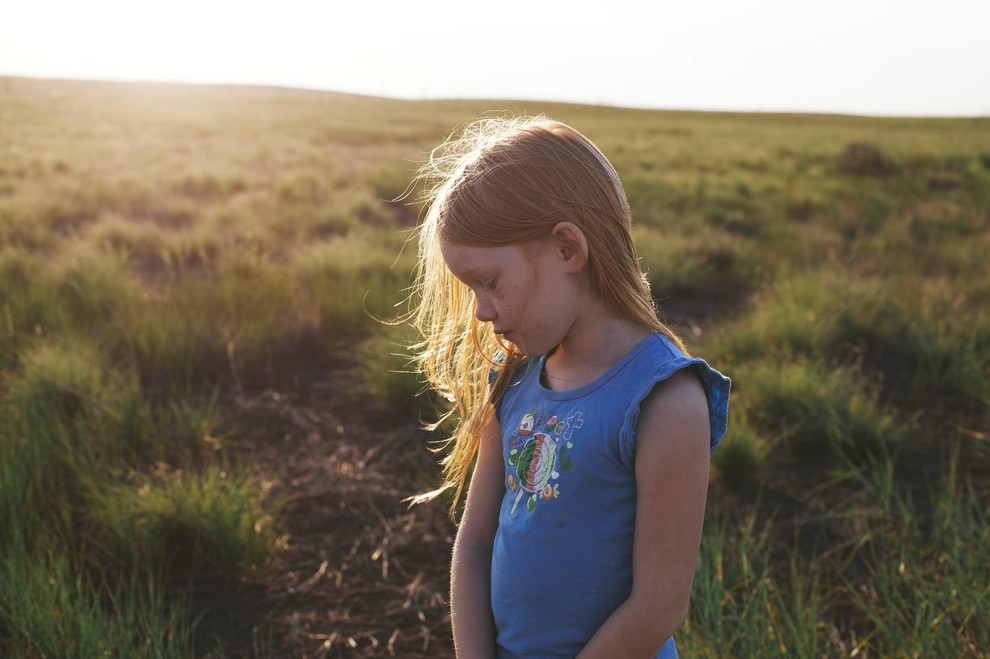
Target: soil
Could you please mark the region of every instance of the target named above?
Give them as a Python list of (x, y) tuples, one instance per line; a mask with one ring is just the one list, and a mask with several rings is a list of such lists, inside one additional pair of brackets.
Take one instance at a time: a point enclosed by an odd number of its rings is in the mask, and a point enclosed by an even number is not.
[(417, 419), (378, 408), (363, 391), (355, 360), (337, 356), (327, 363), (303, 365), (265, 383), (238, 387), (224, 405), (237, 431), (235, 454), (253, 463), (259, 483), (271, 488), (266, 498), (278, 506), (279, 547), (261, 578), (239, 584), (200, 584), (193, 603), (197, 657), (453, 657), (448, 604), (449, 559), (455, 527), (440, 502), (411, 506), (403, 500), (436, 484), (439, 470), (430, 444), (439, 438), (420, 429)]

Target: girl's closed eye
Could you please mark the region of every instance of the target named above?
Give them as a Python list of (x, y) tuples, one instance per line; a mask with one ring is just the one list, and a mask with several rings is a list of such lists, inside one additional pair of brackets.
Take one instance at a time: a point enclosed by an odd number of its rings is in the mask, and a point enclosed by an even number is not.
[(497, 287), (498, 281), (497, 277), (482, 282), (482, 289), (488, 291), (493, 291)]

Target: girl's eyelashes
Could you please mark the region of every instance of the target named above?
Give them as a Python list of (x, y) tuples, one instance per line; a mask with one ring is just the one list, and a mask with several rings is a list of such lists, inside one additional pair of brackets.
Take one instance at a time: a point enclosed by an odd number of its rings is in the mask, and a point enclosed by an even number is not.
[(493, 278), (482, 282), (481, 286), (483, 290), (491, 291), (495, 289), (498, 282), (498, 278)]

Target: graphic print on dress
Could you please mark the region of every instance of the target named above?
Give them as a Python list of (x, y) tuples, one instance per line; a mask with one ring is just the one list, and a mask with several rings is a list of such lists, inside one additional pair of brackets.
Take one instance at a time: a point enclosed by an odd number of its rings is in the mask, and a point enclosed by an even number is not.
[(523, 415), (518, 427), (508, 439), (509, 447), (508, 465), (515, 468), (507, 471), (506, 484), (516, 495), (509, 515), (514, 513), (525, 492), (529, 494), (526, 505), (527, 512), (532, 513), (539, 499), (550, 501), (559, 497), (559, 484), (560, 472), (556, 469), (567, 471), (576, 467), (568, 454), (573, 445), (573, 431), (583, 426), (582, 412), (575, 412), (561, 421), (555, 414), (548, 419), (544, 412), (533, 409)]

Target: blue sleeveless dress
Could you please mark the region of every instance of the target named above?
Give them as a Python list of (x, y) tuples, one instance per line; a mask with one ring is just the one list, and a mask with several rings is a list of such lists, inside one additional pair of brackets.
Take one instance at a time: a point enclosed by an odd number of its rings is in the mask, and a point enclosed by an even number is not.
[[(636, 507), (635, 440), (640, 404), (656, 385), (681, 369), (691, 369), (702, 382), (709, 401), (712, 453), (726, 432), (730, 380), (697, 358), (688, 358), (664, 335), (657, 333), (646, 337), (598, 379), (570, 391), (551, 391), (539, 381), (546, 355), (532, 359), (518, 368), (496, 412), (502, 428), (505, 487), (491, 565), (492, 607), (497, 633), (498, 659), (533, 659), (570, 658), (576, 656), (616, 608), (626, 600), (632, 589), (632, 554)], [(672, 637), (657, 656), (664, 659), (678, 657)]]

